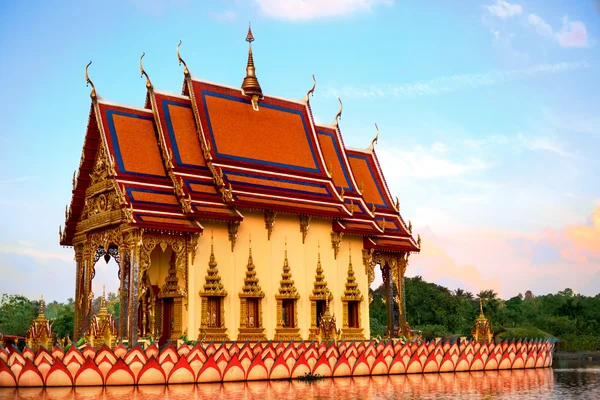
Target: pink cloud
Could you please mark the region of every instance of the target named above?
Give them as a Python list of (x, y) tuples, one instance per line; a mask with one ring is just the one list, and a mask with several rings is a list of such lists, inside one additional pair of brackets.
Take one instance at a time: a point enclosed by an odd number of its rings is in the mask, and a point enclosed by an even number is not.
[(593, 279), (600, 274), (600, 201), (590, 216), (590, 222), (556, 229), (546, 228), (535, 234), (526, 234), (517, 232), (483, 231), (455, 232), (436, 235), (429, 228), (416, 230), (422, 236), (422, 253), (411, 257), (408, 275), (422, 275), (424, 279), (446, 286), (452, 290), (460, 287), (475, 293), (487, 289), (494, 289), (505, 299), (532, 289), (536, 294), (553, 293), (568, 287), (590, 296), (600, 292), (600, 282)]
[(570, 21), (567, 15), (562, 18), (562, 28), (556, 35), (559, 44), (564, 47), (586, 47), (589, 45), (588, 38), (588, 33), (585, 24), (580, 21)]

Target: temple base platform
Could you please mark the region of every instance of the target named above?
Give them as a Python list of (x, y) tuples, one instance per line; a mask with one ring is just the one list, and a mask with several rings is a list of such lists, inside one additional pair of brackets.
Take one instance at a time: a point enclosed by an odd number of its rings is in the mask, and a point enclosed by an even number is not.
[(556, 340), (482, 341), (467, 340), (406, 342), (396, 339), (386, 340), (322, 342), (291, 341), (198, 343), (167, 344), (161, 350), (154, 342), (146, 347), (139, 343), (130, 349), (121, 344), (112, 349), (105, 345), (96, 350), (88, 344), (78, 347), (70, 346), (66, 350), (57, 345), (52, 350), (41, 347), (36, 353), (26, 346), (22, 352), (12, 346), (0, 347), (0, 387), (108, 386), (113, 385), (136, 385), (273, 380), (296, 378), (308, 373), (325, 377), (342, 377), (494, 370), (526, 369), (551, 367)]

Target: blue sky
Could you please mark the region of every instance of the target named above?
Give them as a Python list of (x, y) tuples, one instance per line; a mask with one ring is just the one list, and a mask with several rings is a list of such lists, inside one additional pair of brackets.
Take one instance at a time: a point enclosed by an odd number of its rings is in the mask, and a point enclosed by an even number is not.
[[(72, 250), (58, 247), (58, 226), (64, 223), (64, 207), (70, 201), (71, 177), (78, 164), (89, 111), (89, 89), (85, 85), (83, 69), (91, 58), (90, 76), (102, 98), (125, 104), (142, 107), (145, 94), (144, 80), (139, 77), (138, 59), (145, 51), (144, 65), (156, 89), (179, 93), (184, 79), (174, 51), (179, 39), (183, 40), (181, 53), (195, 77), (238, 87), (243, 79), (247, 50), (245, 38), (248, 21), (252, 21), (257, 74), (265, 94), (301, 99), (312, 84), (311, 74), (316, 74), (317, 86), (311, 105), (317, 122), (330, 123), (338, 109), (338, 95), (345, 106), (340, 124), (347, 147), (367, 147), (374, 135), (374, 121), (381, 131), (376, 150), (392, 193), (400, 198), (402, 213), (423, 237), (423, 253), (412, 258), (409, 272), (454, 288), (460, 286), (472, 291), (493, 288), (506, 298), (529, 289), (541, 294), (569, 287), (586, 294), (600, 293), (600, 81), (600, 4), (596, 1), (457, 1), (345, 0), (315, 1), (272, 0), (201, 2), (178, 0), (99, 2), (41, 2), (33, 9), (20, 3), (0, 4), (0, 86), (0, 159), (3, 164), (0, 174), (0, 267), (3, 276), (0, 292), (19, 292), (29, 296), (63, 300), (74, 295)], [(99, 269), (93, 291), (116, 289), (116, 267), (108, 265)]]

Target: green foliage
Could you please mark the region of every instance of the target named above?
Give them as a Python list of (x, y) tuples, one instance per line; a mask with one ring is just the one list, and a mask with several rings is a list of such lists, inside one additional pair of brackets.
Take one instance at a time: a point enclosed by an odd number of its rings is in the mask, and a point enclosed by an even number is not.
[(3, 334), (8, 335), (25, 336), (31, 323), (37, 314), (39, 303), (33, 302), (25, 297), (20, 295), (13, 295), (3, 294), (0, 303), (0, 330)]
[[(490, 321), (497, 338), (530, 338), (559, 337), (559, 349), (570, 351), (600, 350), (600, 294), (594, 297), (589, 297), (576, 294), (568, 288), (555, 294), (536, 296), (530, 291), (506, 300), (500, 299), (493, 290), (482, 290), (476, 296), (460, 288), (452, 291), (442, 286), (424, 281), (420, 276), (405, 279), (405, 295), (407, 319), (413, 329), (421, 330), (425, 338), (466, 336), (470, 336), (475, 320), (479, 313), (479, 299), (483, 299), (483, 312)], [(385, 335), (387, 327), (387, 317), (386, 306), (382, 300), (385, 296), (385, 289), (382, 285), (372, 292), (373, 301), (370, 305), (370, 319), (372, 336)], [(397, 324), (397, 305), (394, 305), (394, 320)]]

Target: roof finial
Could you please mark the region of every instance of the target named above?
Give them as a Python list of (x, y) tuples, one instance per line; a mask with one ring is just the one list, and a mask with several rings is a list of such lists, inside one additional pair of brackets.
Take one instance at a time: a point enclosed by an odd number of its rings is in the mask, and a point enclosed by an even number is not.
[(369, 147), (369, 150), (372, 151), (374, 150), (374, 144), (378, 142), (379, 130), (377, 124), (375, 122), (376, 134)]
[(88, 73), (88, 68), (92, 63), (91, 59), (88, 64), (87, 64), (85, 68), (85, 72), (86, 86), (87, 86), (91, 85), (92, 89), (90, 93), (90, 96), (92, 100), (96, 100), (97, 98), (95, 87), (93, 83), (89, 78)]
[(254, 63), (251, 43), (255, 40), (252, 33), (251, 28), (249, 23), (249, 28), (247, 33), (246, 40), (249, 44), (248, 56), (248, 60), (246, 70), (246, 76), (243, 81), (242, 88), (244, 95), (252, 97), (252, 104), (254, 109), (258, 111), (258, 100), (263, 97), (263, 93), (257, 78)]
[(190, 76), (190, 73), (188, 69), (187, 65), (183, 59), (181, 58), (179, 50), (181, 43), (182, 45), (182, 41), (181, 39), (179, 43), (177, 46), (177, 54), (179, 65), (183, 64), (184, 66), (184, 74), (186, 77)]
[(144, 51), (142, 55), (140, 58), (140, 67), (141, 77), (145, 76), (147, 81), (146, 80), (146, 85), (147, 89), (151, 89), (152, 87), (152, 85), (150, 79), (148, 75), (145, 71), (142, 64), (142, 60), (145, 55), (145, 53)]
[(313, 81), (313, 85), (311, 88), (307, 93), (303, 100), (304, 102), (308, 102), (309, 100), (309, 95), (315, 96), (314, 95), (314, 91), (316, 87), (316, 81), (315, 76), (316, 75), (312, 74)]
[(342, 115), (343, 105), (341, 100), (338, 96), (338, 100), (340, 104), (340, 109), (336, 115), (332, 124), (332, 125), (336, 126), (338, 125), (338, 121), (341, 117)]
[(40, 308), (39, 313), (42, 314), (44, 313), (45, 302), (43, 296), (43, 294), (42, 293), (40, 300)]

